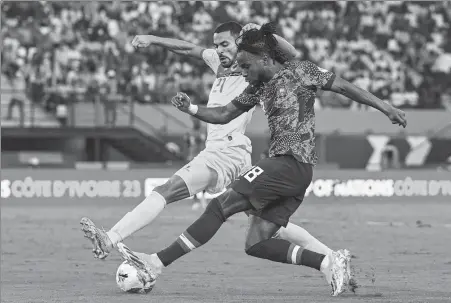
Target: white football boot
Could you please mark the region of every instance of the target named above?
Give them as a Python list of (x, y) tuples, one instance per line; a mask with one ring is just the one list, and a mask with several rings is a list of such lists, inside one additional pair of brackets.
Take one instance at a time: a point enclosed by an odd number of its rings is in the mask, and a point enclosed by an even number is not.
[(346, 268), (348, 280), (348, 284), (347, 286), (349, 291), (356, 293), (356, 290), (359, 286), (356, 278), (354, 272), (353, 267), (351, 267), (351, 262), (352, 256), (348, 249), (347, 251), (346, 248), (343, 252), (343, 253), (345, 257)]
[(331, 253), (327, 256), (329, 259), (329, 263), (325, 273), (327, 282), (332, 286), (331, 296), (337, 296), (344, 292), (349, 286), (349, 283), (352, 277), (351, 266), (350, 267), (351, 255), (348, 250), (339, 250)]
[(135, 268), (142, 279), (148, 283), (153, 287), (154, 286), (159, 275), (161, 274), (163, 265), (158, 258), (156, 254), (149, 255), (142, 253), (134, 252), (128, 248), (125, 244), (121, 243), (117, 243), (117, 248), (121, 255), (124, 260), (129, 261), (129, 264)]
[(82, 230), (84, 233), (86, 238), (90, 240), (93, 246), (93, 251), (95, 258), (102, 259), (106, 258), (113, 247), (113, 245), (105, 230), (97, 228), (93, 222), (87, 217), (83, 217), (80, 222), (82, 226)]

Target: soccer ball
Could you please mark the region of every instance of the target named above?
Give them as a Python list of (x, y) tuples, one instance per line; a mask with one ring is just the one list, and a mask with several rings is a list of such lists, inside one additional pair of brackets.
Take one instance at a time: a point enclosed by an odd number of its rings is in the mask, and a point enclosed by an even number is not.
[(139, 275), (137, 270), (131, 265), (130, 265), (129, 261), (124, 261), (118, 268), (116, 275), (116, 282), (119, 288), (125, 292), (134, 293), (147, 293), (151, 291), (155, 285), (155, 281), (151, 282), (147, 282)]

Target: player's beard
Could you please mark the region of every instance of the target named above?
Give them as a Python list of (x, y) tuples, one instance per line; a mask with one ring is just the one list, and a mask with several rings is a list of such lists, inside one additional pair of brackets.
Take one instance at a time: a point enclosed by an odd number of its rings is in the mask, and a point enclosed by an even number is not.
[(233, 64), (234, 60), (233, 60), (229, 58), (224, 56), (225, 57), (220, 57), (220, 62), (222, 67), (227, 68), (231, 67)]

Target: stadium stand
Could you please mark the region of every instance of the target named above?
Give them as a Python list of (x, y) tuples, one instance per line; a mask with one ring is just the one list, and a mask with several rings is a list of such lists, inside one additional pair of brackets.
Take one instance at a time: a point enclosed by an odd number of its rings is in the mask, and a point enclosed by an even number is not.
[[(382, 98), (408, 108), (443, 108), (449, 106), (451, 62), (451, 5), (449, 1), (437, 2), (412, 2), (390, 1), (354, 2), (338, 1), (325, 4), (312, 2), (251, 2), (247, 1), (229, 2), (132, 2), (122, 3), (118, 1), (111, 5), (104, 3), (92, 3), (86, 4), (41, 2), (29, 3), (24, 2), (6, 3), (2, 6), (2, 24), (5, 49), (4, 58), (24, 63), (29, 61), (47, 70), (49, 84), (53, 75), (54, 84), (87, 85), (81, 81), (95, 78), (100, 84), (112, 78), (119, 92), (131, 91), (141, 103), (165, 103), (181, 85), (194, 84), (196, 88), (203, 87), (201, 94), (206, 94), (211, 75), (202, 63), (191, 59), (180, 60), (169, 52), (157, 48), (136, 52), (129, 43), (133, 35), (144, 33), (177, 37), (206, 46), (211, 45), (211, 33), (216, 23), (233, 20), (243, 23), (254, 22), (278, 21), (281, 34), (296, 46), (304, 57), (351, 80)], [(321, 107), (337, 106), (337, 100), (325, 97), (321, 101)], [(340, 100), (339, 106), (349, 107), (347, 100)], [(10, 58), (14, 52), (19, 58)], [(52, 59), (55, 64), (51, 73)]]
[(2, 112), (1, 123), (2, 127), (21, 126), (27, 127), (33, 125), (43, 127), (54, 127), (59, 125), (55, 117), (44, 112), (43, 109), (36, 105), (36, 106), (28, 99), (25, 92), (26, 90), (26, 85), (23, 78), (19, 77), (11, 83), (5, 76), (1, 76), (1, 90), (0, 94), (1, 102), (1, 114)]
[[(167, 152), (167, 157), (157, 158), (176, 160), (169, 149), (178, 150), (182, 136), (193, 122), (182, 113), (165, 107), (176, 91), (189, 91), (193, 99), (205, 101), (214, 76), (201, 61), (175, 55), (158, 47), (136, 50), (129, 44), (135, 34), (152, 34), (183, 39), (204, 46), (212, 46), (212, 32), (218, 23), (233, 20), (242, 23), (276, 21), (279, 26), (279, 32), (299, 50), (302, 57), (332, 71), (398, 107), (408, 110), (433, 110), (442, 112), (438, 117), (431, 111), (416, 119), (423, 122), (409, 128), (406, 135), (444, 136), (450, 132), (448, 113), (451, 109), (451, 1), (429, 2), (376, 1), (354, 2), (342, 1), (320, 2), (244, 1), (230, 2), (212, 1), (148, 2), (74, 3), (40, 1), (36, 2), (7, 2), (2, 5), (2, 127), (30, 126), (51, 128), (76, 127), (88, 134), (100, 136), (117, 147), (126, 136), (132, 136), (136, 145), (132, 159), (146, 161), (155, 156), (136, 152), (144, 147), (154, 147)], [(336, 94), (321, 91), (317, 100), (318, 117), (346, 117), (354, 111), (367, 111), (368, 109)], [(336, 133), (353, 134), (390, 133), (389, 127), (374, 122), (363, 130), (358, 130), (348, 123), (351, 119), (342, 118), (340, 125), (318, 124), (318, 133), (327, 134)], [(11, 97), (5, 74), (17, 74), (24, 89), (13, 108), (12, 117), (8, 115)], [(253, 135), (257, 129), (260, 142), (254, 141), (254, 147), (263, 151), (265, 146), (266, 127), (262, 129), (258, 111), (248, 130)], [(111, 137), (115, 129), (122, 137), (113, 144)], [(363, 114), (359, 120), (378, 121)], [(92, 156), (84, 155), (82, 160), (91, 161)], [(10, 135), (17, 135), (20, 130), (14, 129)], [(72, 129), (69, 136), (79, 136)], [(100, 135), (97, 128), (105, 128)], [(118, 161), (128, 160), (119, 157)]]

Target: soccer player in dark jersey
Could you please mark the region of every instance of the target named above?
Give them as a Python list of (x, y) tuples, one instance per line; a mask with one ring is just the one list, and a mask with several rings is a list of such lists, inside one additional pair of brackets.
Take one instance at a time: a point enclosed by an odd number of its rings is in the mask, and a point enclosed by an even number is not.
[(179, 109), (209, 123), (225, 123), (247, 111), (260, 103), (268, 119), (271, 136), (269, 157), (261, 160), (253, 167), (242, 175), (220, 196), (212, 200), (201, 217), (196, 221), (170, 246), (156, 254), (150, 255), (133, 252), (122, 244), (117, 246), (125, 259), (131, 261), (140, 272), (153, 282), (165, 267), (184, 255), (209, 241), (227, 219), (234, 214), (245, 211), (259, 214), (259, 218), (255, 216), (248, 232), (254, 235), (248, 238), (245, 251), (249, 255), (278, 262), (302, 265), (317, 269), (324, 273), (328, 282), (332, 287), (332, 295), (337, 296), (350, 286), (352, 275), (350, 267), (350, 254), (348, 250), (340, 250), (327, 256), (308, 250), (282, 239), (272, 238), (273, 234), (282, 226), (286, 225), (290, 217), (300, 205), (312, 178), (312, 170), (317, 161), (314, 136), (315, 125), (314, 102), (317, 89), (330, 90), (344, 95), (358, 102), (376, 108), (388, 116), (392, 123), (406, 127), (405, 114), (382, 100), (308, 61), (288, 62), (280, 52), (273, 35), (275, 31), (271, 24), (266, 24), (259, 30), (251, 30), (244, 33), (237, 41), (239, 51), (237, 60), (247, 81), (251, 84), (249, 88), (227, 105), (209, 108), (192, 105), (186, 95), (179, 93), (172, 101)]

